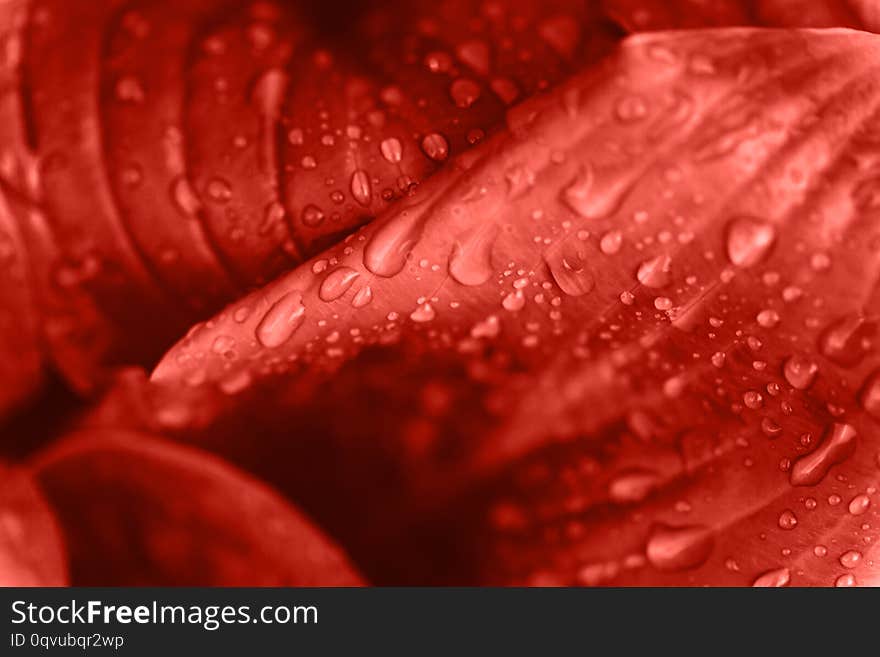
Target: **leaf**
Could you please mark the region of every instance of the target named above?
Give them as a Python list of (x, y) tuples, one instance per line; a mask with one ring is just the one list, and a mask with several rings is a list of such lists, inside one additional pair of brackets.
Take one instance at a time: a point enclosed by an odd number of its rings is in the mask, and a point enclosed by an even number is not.
[(675, 0), (671, 2), (644, 2), (640, 0), (603, 0), (603, 5), (608, 14), (630, 31), (746, 25), (761, 25), (771, 27), (811, 27), (815, 28), (836, 27), (848, 27), (876, 31), (880, 28), (880, 22), (875, 3), (870, 0), (718, 0), (708, 3), (697, 0)]
[(362, 581), (341, 550), (271, 489), (211, 455), (142, 434), (119, 432), (94, 432), (77, 434), (39, 456), (32, 467), (59, 517), (69, 547), (72, 583), (96, 585), (203, 585), (250, 586), (358, 585)]
[[(605, 64), (508, 113), (507, 129), (431, 178), (414, 196), (337, 246), (196, 327), (166, 355), (153, 374), (153, 396), (166, 400), (157, 417), (185, 432), (214, 424), (217, 448), (234, 451), (217, 418), (308, 417), (334, 441), (352, 446), (354, 435), (377, 441), (404, 463), (403, 489), (421, 508), (421, 520), (445, 536), (451, 571), (480, 583), (545, 583), (870, 585), (876, 581), (877, 376), (878, 228), (875, 208), (879, 41), (865, 32), (730, 29), (644, 35), (628, 39)], [(410, 400), (445, 388), (433, 417)], [(388, 423), (369, 420), (371, 408), (401, 400)]]
[[(95, 393), (118, 365), (150, 365), (188, 325), (351, 232), (397, 198), (405, 197), (451, 153), (456, 154), (499, 127), (507, 103), (547, 87), (606, 52), (618, 35), (594, 5), (566, 0), (524, 3), (508, 15), (471, 0), (458, 0), (438, 13), (431, 2), (411, 7), (355, 5), (344, 25), (319, 8), (296, 10), (284, 3), (195, 0), (151, 2), (35, 0), (27, 5), (27, 18), (9, 22), (23, 32), (8, 71), (21, 82), (3, 95), (19, 116), (9, 125), (11, 156), (30, 164), (27, 202), (9, 213), (17, 224), (34, 287), (33, 299), (15, 299), (36, 321), (21, 331), (28, 343), (45, 342), (49, 360), (80, 393)], [(23, 368), (22, 380), (36, 378)]]
[(31, 477), (21, 469), (0, 464), (0, 475), (3, 479), (3, 485), (0, 491), (0, 586), (6, 587), (25, 586), (65, 586), (68, 580), (66, 555), (62, 537), (56, 520), (44, 497)]

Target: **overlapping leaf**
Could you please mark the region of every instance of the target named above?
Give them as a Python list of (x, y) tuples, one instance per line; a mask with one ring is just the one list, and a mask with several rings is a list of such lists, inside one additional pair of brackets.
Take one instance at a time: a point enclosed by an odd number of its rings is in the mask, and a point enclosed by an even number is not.
[[(153, 381), (196, 396), (200, 403), (165, 407), (165, 421), (186, 421), (174, 407), (210, 414), (240, 404), (270, 425), (286, 412), (268, 401), (265, 386), (308, 410), (287, 412), (325, 429), (350, 449), (366, 431), (404, 461), (404, 486), (433, 526), (458, 527), (447, 554), (463, 560), (457, 572), (493, 582), (749, 583), (767, 570), (775, 583), (827, 584), (875, 581), (877, 438), (876, 414), (878, 235), (876, 204), (878, 43), (875, 36), (849, 31), (790, 32), (735, 29), (632, 38), (604, 66), (577, 77), (549, 97), (524, 104), (508, 116), (508, 129), (426, 183), (414, 196), (359, 233), (191, 331), (155, 369)], [(383, 404), (413, 400), (393, 407), (391, 423), (369, 422), (369, 404), (350, 395), (369, 395), (385, 389)], [(286, 441), (301, 441), (305, 422), (287, 426)], [(250, 452), (215, 437), (218, 448)], [(278, 392), (286, 376), (298, 383)]]
[(322, 536), (302, 515), (266, 486), (214, 457), (142, 434), (90, 433), (73, 436), (38, 458), (32, 467), (59, 519), (69, 553), (72, 583), (96, 585), (277, 585), (359, 585), (362, 580), (338, 547)]

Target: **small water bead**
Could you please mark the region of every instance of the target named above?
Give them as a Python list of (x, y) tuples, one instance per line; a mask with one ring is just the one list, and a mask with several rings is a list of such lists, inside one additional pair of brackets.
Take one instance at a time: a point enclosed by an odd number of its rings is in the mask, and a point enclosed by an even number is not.
[(693, 525), (678, 527), (673, 527), (665, 525), (658, 525), (651, 531), (646, 548), (646, 556), (650, 564), (655, 568), (662, 571), (675, 571), (691, 569), (700, 565), (706, 561), (711, 553), (714, 546), (714, 539), (710, 529), (700, 525)]
[(716, 352), (712, 355), (711, 360), (712, 364), (717, 368), (722, 368), (726, 361), (726, 354), (723, 352)]
[(350, 184), (350, 188), (352, 195), (357, 202), (362, 205), (367, 206), (372, 202), (372, 189), (369, 177), (366, 171), (359, 169), (352, 174)]
[(671, 278), (671, 258), (667, 255), (661, 255), (643, 262), (639, 267), (636, 275), (639, 282), (646, 287), (653, 288), (661, 288), (669, 285)]
[(431, 133), (422, 138), (421, 147), (426, 156), (435, 161), (443, 161), (448, 157), (449, 151), (449, 146), (445, 137), (438, 133)]
[(855, 587), (857, 584), (856, 578), (850, 573), (846, 573), (839, 576), (835, 581), (835, 587), (841, 588), (850, 587)]
[(831, 506), (835, 506), (839, 505), (842, 501), (842, 499), (839, 495), (835, 494), (831, 494), (827, 499), (828, 504)]
[(369, 304), (373, 298), (373, 293), (370, 286), (365, 286), (357, 291), (352, 300), (351, 305), (356, 308), (360, 308)]
[(563, 202), (572, 210), (584, 219), (598, 219), (607, 217), (617, 211), (633, 184), (631, 179), (617, 171), (606, 169), (596, 169), (592, 164), (588, 163), (581, 167), (576, 176), (563, 189), (561, 194)]
[(831, 268), (831, 259), (826, 253), (816, 253), (811, 257), (810, 264), (812, 269), (817, 272), (824, 272)]
[(856, 446), (857, 432), (852, 425), (841, 423), (835, 423), (820, 446), (812, 452), (801, 457), (796, 461), (791, 471), (790, 480), (793, 486), (812, 486), (818, 484), (825, 476), (830, 468), (848, 458), (854, 451)]
[(791, 578), (791, 574), (789, 568), (780, 568), (768, 571), (757, 577), (752, 586), (755, 587), (783, 587), (788, 585)]
[(301, 216), (302, 223), (306, 226), (311, 227), (318, 227), (324, 220), (325, 216), (321, 209), (314, 205), (309, 204), (304, 207)]
[(759, 325), (764, 328), (774, 328), (780, 321), (780, 315), (774, 310), (763, 310), (757, 315), (756, 320)]
[(617, 230), (613, 230), (604, 234), (600, 240), (599, 244), (601, 252), (607, 255), (612, 255), (617, 254), (620, 250), (622, 245), (623, 239), (621, 231)]
[(650, 492), (658, 486), (661, 480), (656, 473), (645, 470), (633, 470), (619, 475), (613, 479), (609, 485), (609, 498), (614, 502), (620, 504), (636, 503), (646, 498)]
[(212, 342), (212, 351), (217, 354), (225, 354), (230, 351), (235, 347), (235, 341), (232, 337), (224, 335), (220, 335)]
[(458, 78), (451, 83), (449, 91), (451, 97), (456, 106), (463, 109), (469, 108), (480, 98), (481, 92), (480, 86), (473, 80), (466, 78)]
[(828, 327), (821, 337), (820, 342), (821, 351), (825, 356), (839, 365), (846, 367), (852, 367), (861, 362), (874, 346), (873, 341), (877, 332), (877, 324), (860, 315), (850, 314), (838, 320)]
[(754, 410), (761, 408), (763, 405), (763, 397), (758, 391), (747, 391), (743, 396), (743, 401), (747, 408)]
[(510, 105), (514, 103), (520, 95), (520, 91), (515, 82), (507, 78), (493, 78), (489, 84), (491, 91), (506, 105)]
[(185, 176), (179, 176), (172, 182), (172, 198), (175, 204), (182, 213), (189, 217), (194, 217), (202, 207), (199, 199), (196, 193)]
[(632, 305), (635, 301), (635, 296), (631, 292), (627, 291), (622, 291), (619, 297), (621, 303), (628, 306)]
[(792, 510), (787, 509), (781, 513), (778, 519), (778, 524), (781, 529), (788, 530), (794, 530), (798, 523), (798, 519)]
[(351, 287), (360, 274), (354, 269), (347, 267), (339, 267), (327, 275), (324, 279), (319, 289), (319, 297), (326, 302), (334, 301), (344, 295)]
[(402, 161), (403, 148), (399, 139), (391, 137), (382, 141), (380, 145), (380, 150), (384, 158), (389, 162), (393, 164), (398, 164)]
[(307, 170), (311, 170), (317, 168), (317, 160), (313, 156), (309, 155), (304, 155), (301, 159), (300, 163), (302, 168)]
[(410, 319), (415, 322), (420, 323), (429, 322), (436, 318), (436, 313), (431, 304), (427, 302), (422, 304), (410, 314)]
[(434, 73), (446, 73), (452, 68), (453, 60), (449, 53), (442, 51), (432, 51), (425, 56), (424, 63), (428, 70)]
[(867, 512), (871, 504), (870, 498), (865, 494), (861, 494), (854, 497), (850, 502), (848, 507), (849, 513), (855, 516), (861, 515)]
[(804, 500), (804, 505), (806, 509), (810, 510), (814, 510), (818, 505), (817, 499), (809, 497)]
[(771, 418), (766, 417), (761, 420), (761, 428), (763, 433), (770, 438), (775, 438), (782, 434), (783, 428)]
[(235, 322), (242, 323), (247, 320), (251, 313), (251, 308), (248, 306), (240, 306), (234, 311), (233, 316)]
[(658, 297), (654, 299), (654, 305), (656, 309), (662, 311), (666, 311), (670, 310), (673, 306), (673, 302), (669, 298), (665, 297)]
[(302, 293), (298, 291), (291, 291), (279, 298), (270, 308), (258, 325), (255, 332), (257, 340), (266, 348), (276, 348), (291, 338), (295, 332), (302, 324), (305, 318), (305, 308), (302, 302)]
[(821, 558), (827, 556), (828, 550), (826, 546), (822, 545), (816, 545), (813, 550), (814, 556)]
[(850, 569), (857, 567), (862, 559), (862, 553), (856, 550), (849, 550), (841, 555), (838, 562), (844, 567)]
[(766, 258), (773, 246), (776, 239), (776, 230), (774, 226), (765, 220), (749, 217), (738, 217), (728, 223), (726, 241), (727, 254), (730, 262), (736, 266), (745, 268), (754, 266)]
[(797, 355), (793, 355), (786, 360), (783, 367), (783, 373), (786, 380), (792, 387), (798, 390), (805, 390), (811, 387), (815, 380), (818, 373), (818, 365), (812, 360), (805, 356)]
[(523, 309), (525, 305), (525, 296), (521, 290), (517, 290), (510, 293), (503, 299), (502, 304), (503, 308), (511, 312), (516, 312)]
[(454, 242), (448, 265), (450, 276), (457, 282), (466, 286), (476, 286), (484, 284), (496, 273), (492, 263), (492, 250), (500, 231), (499, 227), (493, 222), (484, 222), (474, 229), (458, 237)]
[(497, 316), (492, 315), (472, 327), (470, 333), (471, 337), (475, 339), (484, 338), (495, 338), (500, 332), (500, 322)]

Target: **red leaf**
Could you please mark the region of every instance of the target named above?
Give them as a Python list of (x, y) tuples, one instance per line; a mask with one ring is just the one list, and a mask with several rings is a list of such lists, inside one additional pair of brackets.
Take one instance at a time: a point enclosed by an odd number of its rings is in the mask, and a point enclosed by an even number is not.
[(56, 519), (34, 481), (24, 471), (0, 464), (3, 485), (0, 491), (0, 586), (62, 586), (67, 584), (67, 567), (65, 551)]
[[(798, 584), (873, 583), (877, 576), (873, 515), (878, 449), (872, 372), (877, 371), (878, 233), (874, 204), (878, 89), (873, 71), (880, 54), (876, 37), (862, 33), (732, 29), (632, 37), (606, 65), (580, 75), (546, 98), (530, 101), (508, 116), (508, 129), (431, 179), (412, 198), (338, 246), (197, 327), (164, 358), (152, 376), (180, 402), (164, 408), (164, 420), (191, 421), (169, 409), (271, 418), (298, 412), (325, 426), (321, 413), (338, 413), (336, 436), (366, 435), (408, 448), (419, 441), (406, 420), (425, 416), (423, 409), (401, 404), (393, 424), (373, 422), (339, 391), (371, 373), (364, 346), (401, 343), (398, 353), (416, 356), (383, 368), (387, 384), (401, 399), (446, 384), (474, 394), (442, 406), (420, 454), (402, 450), (410, 493), (436, 526), (453, 514), (455, 533), (468, 543), (450, 549), (481, 582), (682, 583), (747, 584), (755, 580)], [(307, 411), (273, 406), (267, 390)], [(459, 371), (436, 366), (459, 361)]]
[(69, 547), (73, 583), (96, 585), (358, 585), (362, 581), (341, 551), (271, 489), (213, 456), (141, 434), (92, 432), (73, 437), (38, 458), (33, 468), (58, 514)]

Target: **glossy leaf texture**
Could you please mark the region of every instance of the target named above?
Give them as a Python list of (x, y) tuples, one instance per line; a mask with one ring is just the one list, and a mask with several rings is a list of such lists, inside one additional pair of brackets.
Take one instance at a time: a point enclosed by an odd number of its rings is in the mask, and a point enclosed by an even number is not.
[(93, 2), (58, 0), (4, 0), (3, 125), (3, 197), (0, 201), (0, 228), (3, 238), (4, 324), (10, 352), (3, 365), (20, 383), (5, 390), (1, 408), (11, 408), (38, 385), (44, 364), (59, 370), (79, 393), (99, 391), (114, 366), (136, 364), (148, 367), (191, 324), (340, 239), (412, 190), (446, 160), (498, 129), (507, 105), (548, 87), (607, 52), (620, 33), (592, 1), (515, 2), (509, 7), (466, 0), (443, 4), (347, 2), (332, 10), (314, 3), (214, 0), (101, 0)]
[[(281, 443), (292, 453), (340, 450), (349, 488), (371, 479), (368, 456), (390, 470), (384, 486), (400, 515), (382, 520), (407, 530), (380, 536), (323, 503), (308, 501), (332, 532), (353, 532), (345, 541), (361, 564), (381, 541), (433, 540), (455, 581), (488, 583), (870, 585), (877, 583), (878, 375), (877, 321), (880, 230), (876, 205), (880, 42), (873, 34), (844, 30), (782, 31), (741, 28), (631, 36), (605, 63), (581, 73), (555, 91), (510, 110), (505, 130), (456, 160), (374, 223), (195, 328), (163, 358), (138, 402), (148, 421), (230, 455), (299, 495), (297, 465), (265, 463)], [(360, 493), (339, 493), (342, 508)]]
[(342, 551), (272, 489), (204, 451), (179, 446), (149, 435), (116, 431), (76, 433), (41, 455), (31, 465), (60, 522), (69, 554), (72, 584), (127, 586), (161, 585), (290, 586), (359, 586), (363, 581)]

